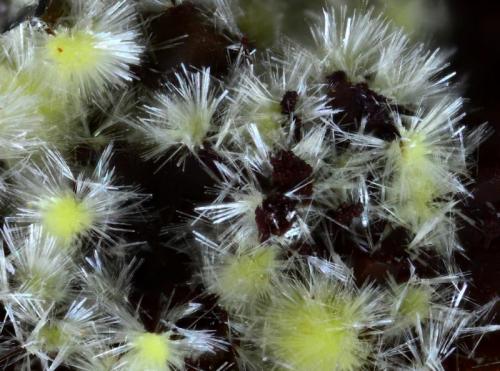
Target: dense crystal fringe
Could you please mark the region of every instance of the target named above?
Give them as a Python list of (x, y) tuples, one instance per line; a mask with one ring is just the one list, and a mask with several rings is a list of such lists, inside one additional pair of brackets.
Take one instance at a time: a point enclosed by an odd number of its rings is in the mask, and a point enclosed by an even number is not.
[[(42, 5), (38, 16), (32, 16), (0, 35), (0, 198), (1, 204), (0, 301), (5, 314), (0, 327), (0, 367), (22, 369), (134, 370), (139, 371), (216, 369), (321, 371), (375, 369), (444, 370), (444, 362), (454, 353), (472, 357), (482, 336), (500, 328), (492, 322), (496, 298), (477, 303), (469, 295), (470, 278), (458, 268), (457, 253), (466, 254), (456, 234), (463, 222), (475, 223), (461, 211), (462, 202), (470, 196), (472, 156), (489, 132), (484, 125), (470, 131), (464, 122), (464, 103), (443, 52), (418, 44), (374, 9), (327, 8), (312, 20), (312, 38), (304, 45), (280, 35), (281, 14), (266, 14), (281, 7), (263, 1), (70, 0)], [(175, 54), (185, 45), (196, 45), (199, 49)]]

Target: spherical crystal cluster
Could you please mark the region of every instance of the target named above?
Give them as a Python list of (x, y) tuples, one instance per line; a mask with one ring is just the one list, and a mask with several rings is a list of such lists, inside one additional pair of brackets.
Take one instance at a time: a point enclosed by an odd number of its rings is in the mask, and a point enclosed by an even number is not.
[(136, 370), (141, 371), (182, 370), (444, 370), (450, 356), (472, 356), (476, 345), (485, 334), (497, 330), (491, 315), (496, 301), (477, 303), (468, 298), (469, 279), (456, 260), (464, 253), (457, 232), (463, 224), (475, 222), (463, 214), (460, 206), (470, 195), (473, 153), (489, 132), (485, 125), (470, 130), (464, 122), (463, 100), (445, 55), (413, 40), (376, 8), (325, 5), (322, 13), (310, 17), (310, 36), (290, 39), (276, 26), (287, 13), (277, 2), (209, 0), (54, 0), (29, 3), (0, 36), (0, 193), (3, 243), (0, 252), (0, 303), (4, 314), (0, 338), (0, 365), (6, 369)]

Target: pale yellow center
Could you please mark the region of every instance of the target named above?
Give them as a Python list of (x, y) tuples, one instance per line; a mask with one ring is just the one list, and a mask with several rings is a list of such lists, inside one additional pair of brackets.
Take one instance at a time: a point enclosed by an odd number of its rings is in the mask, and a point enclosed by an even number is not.
[(266, 105), (259, 107), (256, 111), (251, 114), (252, 118), (256, 124), (260, 134), (262, 136), (263, 140), (269, 143), (276, 139), (277, 135), (279, 134), (283, 117), (281, 113), (281, 107), (279, 103), (272, 102)]
[(170, 348), (169, 339), (163, 334), (145, 333), (136, 337), (133, 343), (134, 352), (137, 358), (141, 360), (143, 364), (147, 364), (158, 367), (160, 369), (164, 368), (169, 360), (170, 356)]
[(223, 300), (226, 296), (239, 301), (244, 300), (252, 300), (257, 298), (268, 292), (271, 285), (271, 276), (276, 270), (278, 265), (276, 249), (268, 247), (257, 249), (253, 252), (242, 255), (229, 258), (221, 269), (219, 280), (219, 285), (220, 295)]
[(410, 320), (414, 320), (417, 318), (423, 319), (427, 318), (430, 309), (431, 297), (431, 290), (425, 287), (411, 286), (408, 287), (400, 306), (398, 311), (401, 316)]
[(208, 118), (204, 112), (192, 112), (191, 119), (187, 124), (187, 128), (189, 133), (186, 142), (191, 144), (192, 147), (201, 146), (206, 137), (210, 127), (210, 118)]
[(91, 213), (84, 204), (75, 199), (74, 195), (67, 195), (50, 200), (47, 204), (42, 213), (42, 224), (45, 229), (50, 235), (67, 240), (69, 240), (75, 237), (79, 234), (88, 230), (92, 223), (92, 217)]
[(433, 203), (440, 191), (433, 172), (434, 166), (432, 162), (430, 150), (422, 135), (415, 133), (403, 138), (400, 143), (400, 170), (395, 179), (392, 198), (399, 203), (399, 212), (401, 217), (415, 226), (417, 226), (429, 219), (434, 214), (435, 210)]
[(15, 71), (7, 67), (0, 65), (0, 92), (5, 93), (10, 89), (18, 89), (23, 92), (23, 95), (30, 96), (37, 99), (37, 108), (39, 115), (44, 119), (39, 128), (32, 128), (34, 132), (28, 133), (40, 140), (46, 140), (52, 142), (58, 142), (60, 134), (66, 136), (73, 135), (74, 126), (66, 124), (66, 117), (72, 117), (74, 111), (80, 109), (79, 104), (58, 91), (51, 89), (52, 85), (44, 82), (43, 75), (43, 66), (35, 66), (31, 69), (26, 71)]
[(74, 73), (82, 73), (95, 70), (96, 66), (99, 62), (103, 52), (97, 47), (97, 43), (94, 36), (85, 32), (62, 32), (50, 37), (46, 45), (47, 58), (57, 64), (58, 72), (65, 75), (70, 75)]
[(328, 303), (313, 299), (306, 299), (302, 301), (299, 300), (274, 313), (269, 322), (270, 331), (266, 340), (270, 345), (274, 354), (284, 363), (289, 365), (291, 369), (303, 371), (316, 370), (320, 371), (361, 369), (367, 351), (365, 346), (359, 338), (358, 330), (353, 327), (357, 315), (349, 310), (348, 306), (338, 302), (332, 301)]
[(56, 352), (60, 349), (64, 347), (68, 339), (61, 328), (55, 324), (47, 325), (41, 328), (39, 334), (39, 340), (43, 345), (43, 349), (47, 352)]
[(64, 295), (64, 282), (60, 282), (60, 275), (50, 275), (54, 272), (46, 272), (43, 268), (33, 267), (28, 271), (19, 271), (19, 280), (24, 290), (30, 293), (39, 299), (56, 302)]

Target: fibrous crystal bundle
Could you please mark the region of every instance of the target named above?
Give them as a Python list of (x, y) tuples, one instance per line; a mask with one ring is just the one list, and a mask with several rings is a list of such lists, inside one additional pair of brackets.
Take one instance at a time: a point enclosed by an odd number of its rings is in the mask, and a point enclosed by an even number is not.
[(277, 26), (286, 12), (275, 2), (211, 0), (55, 0), (14, 4), (0, 38), (0, 132), (2, 243), (0, 251), (0, 297), (3, 312), (0, 343), (0, 362), (4, 369), (138, 370), (445, 370), (451, 357), (473, 358), (481, 337), (498, 329), (494, 322), (496, 298), (479, 304), (468, 296), (470, 280), (456, 260), (466, 255), (457, 233), (465, 224), (480, 228), (461, 208), (471, 194), (475, 151), (488, 134), (487, 126), (467, 127), (462, 96), (445, 54), (411, 38), (377, 7), (324, 4), (322, 12), (308, 14), (309, 33), (299, 38), (289, 36)]

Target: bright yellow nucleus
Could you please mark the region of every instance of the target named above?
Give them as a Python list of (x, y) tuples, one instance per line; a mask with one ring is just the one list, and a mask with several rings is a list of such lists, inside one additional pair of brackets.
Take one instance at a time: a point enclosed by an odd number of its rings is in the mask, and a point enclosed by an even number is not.
[(264, 334), (264, 340), (270, 351), (279, 364), (285, 364), (291, 369), (298, 371), (306, 371), (357, 370), (361, 369), (368, 351), (367, 346), (359, 337), (359, 332), (354, 325), (357, 320), (358, 313), (350, 306), (348, 301), (339, 300), (332, 298), (325, 300), (318, 298), (302, 298), (298, 296), (283, 305), (281, 304), (271, 309), (270, 315), (267, 319)]
[(66, 31), (62, 31), (49, 38), (45, 47), (48, 59), (56, 64), (59, 73), (67, 77), (79, 74), (83, 74), (95, 71), (102, 57), (102, 51), (98, 46), (97, 40), (92, 34), (81, 31), (74, 32)]
[(137, 336), (132, 343), (132, 349), (129, 355), (130, 360), (134, 361), (130, 364), (136, 366), (141, 365), (148, 370), (162, 370), (166, 369), (167, 365), (170, 360), (171, 356), (170, 342), (167, 334), (144, 333)]
[(45, 230), (52, 236), (66, 240), (70, 240), (80, 234), (88, 230), (92, 223), (92, 215), (86, 206), (86, 205), (76, 199), (74, 195), (66, 195), (59, 198), (55, 198), (49, 201), (42, 211), (42, 224)]

